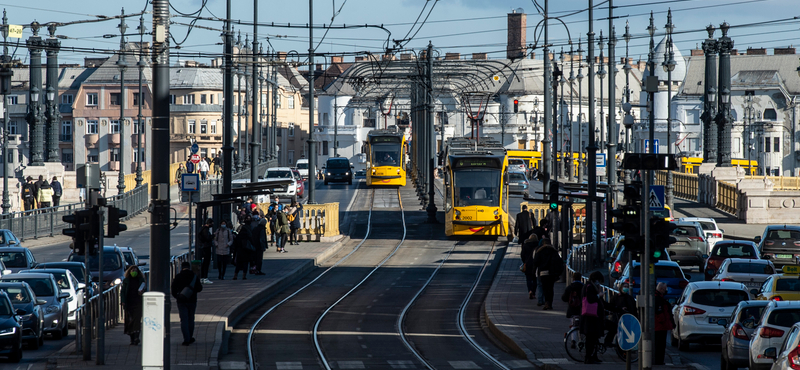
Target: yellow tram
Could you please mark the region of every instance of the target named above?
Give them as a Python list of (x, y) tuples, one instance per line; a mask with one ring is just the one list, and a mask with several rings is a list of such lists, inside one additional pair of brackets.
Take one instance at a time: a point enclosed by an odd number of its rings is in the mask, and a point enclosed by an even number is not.
[(508, 162), (504, 148), (489, 148), (478, 145), (478, 151), (449, 149), (445, 171), (445, 216), (446, 222), (445, 231), (447, 236), (505, 236), (509, 234), (507, 170)]
[(373, 130), (368, 133), (367, 150), (368, 160), (367, 158), (366, 181), (368, 186), (406, 186), (406, 170), (404, 165), (406, 161), (406, 149), (407, 144), (403, 132), (399, 132), (394, 130)]

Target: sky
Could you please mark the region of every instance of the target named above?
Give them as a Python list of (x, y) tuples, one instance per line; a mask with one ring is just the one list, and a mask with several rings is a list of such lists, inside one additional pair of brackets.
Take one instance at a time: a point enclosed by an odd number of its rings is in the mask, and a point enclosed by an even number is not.
[[(369, 28), (313, 30), (317, 52), (330, 53), (383, 52), (387, 40), (409, 40), (400, 42), (406, 50), (421, 51), (431, 42), (439, 54), (454, 52), (464, 55), (485, 52), (493, 59), (505, 57), (507, 14), (520, 7), (527, 15), (527, 44), (537, 44), (536, 54), (540, 57), (543, 37), (536, 27), (544, 18), (532, 0), (314, 0), (314, 24), (383, 26)], [(723, 21), (732, 25), (729, 35), (734, 41), (734, 47), (744, 52), (748, 47), (764, 47), (769, 49), (800, 44), (800, 16), (800, 1), (789, 0), (614, 0), (614, 23), (618, 40), (616, 52), (619, 58), (625, 55), (625, 43), (623, 37), (626, 22), (630, 22), (630, 56), (635, 59), (646, 59), (648, 50), (647, 28), (650, 12), (654, 12), (657, 43), (663, 36), (668, 7), (672, 9), (676, 45), (685, 57), (707, 37), (705, 27), (712, 23), (717, 29)], [(119, 15), (123, 6), (126, 13), (138, 13), (147, 5), (148, 0), (84, 1), (40, 0), (36, 2), (0, 3), (7, 12), (9, 23), (27, 25), (33, 22), (68, 22)], [(194, 19), (177, 13), (193, 13), (204, 5), (200, 17), (225, 18), (226, 4), (225, 0), (174, 0), (171, 32), (175, 40), (183, 42), (172, 53), (182, 53), (180, 58), (209, 63), (209, 57), (192, 57), (191, 53), (222, 53), (220, 34), (223, 24), (221, 20), (197, 20), (192, 30), (187, 26)], [(60, 63), (82, 64), (84, 57), (101, 55), (100, 51), (119, 49), (119, 21), (115, 19), (101, 22), (60, 27), (56, 33), (62, 36), (62, 46), (80, 48), (77, 52), (65, 50), (58, 55)], [(568, 51), (570, 38), (577, 49), (578, 38), (583, 39), (583, 50), (588, 49), (585, 42), (588, 29), (588, 0), (549, 0), (549, 17), (564, 17), (550, 20), (550, 41), (557, 54), (563, 46)], [(308, 23), (308, 1), (270, 1), (259, 1), (259, 24), (304, 25)], [(308, 49), (308, 28), (259, 27), (259, 41), (278, 51), (306, 53)], [(608, 1), (594, 0), (594, 32), (608, 36)], [(234, 21), (253, 22), (253, 1), (231, 0)], [(126, 20), (130, 41), (138, 41), (137, 27), (140, 20), (137, 16)], [(242, 31), (242, 39), (252, 36), (253, 25), (235, 25), (234, 29)], [(17, 58), (27, 61), (25, 47), (10, 48)], [(21, 40), (10, 38), (9, 42), (24, 44), (25, 39), (32, 34), (27, 27)], [(152, 29), (150, 14), (145, 14), (145, 27)], [(546, 0), (535, 0), (543, 7)], [(96, 49), (98, 53), (90, 53), (87, 48)], [(305, 62), (303, 56), (293, 58)], [(344, 61), (354, 58), (349, 54)]]

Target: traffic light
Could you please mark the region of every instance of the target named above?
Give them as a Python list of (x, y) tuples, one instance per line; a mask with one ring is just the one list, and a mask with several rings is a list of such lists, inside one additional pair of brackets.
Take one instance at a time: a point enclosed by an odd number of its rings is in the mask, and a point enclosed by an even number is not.
[(559, 189), (560, 185), (558, 181), (550, 180), (549, 183), (549, 208), (554, 210), (558, 208), (559, 194)]
[(635, 253), (641, 253), (644, 249), (644, 239), (642, 235), (641, 228), (640, 207), (628, 205), (612, 210), (611, 214), (617, 221), (611, 224), (613, 229), (620, 232), (625, 237), (620, 243), (625, 246), (626, 250)]
[(519, 106), (518, 108), (519, 101), (516, 99), (515, 98), (513, 102), (514, 106), (514, 113), (518, 113), (518, 110)]
[[(651, 240), (653, 241), (652, 246), (654, 257), (658, 258), (669, 246), (677, 241), (676, 237), (671, 236), (673, 230), (677, 228), (676, 224), (672, 222), (666, 221), (662, 218), (653, 218), (651, 221)], [(659, 256), (655, 256), (656, 253), (659, 253)]]
[(674, 170), (678, 167), (674, 155), (670, 154), (638, 153), (627, 153), (623, 159), (622, 168), (625, 169), (650, 170)]
[(128, 227), (124, 224), (120, 224), (120, 218), (123, 218), (127, 216), (127, 211), (114, 207), (108, 207), (108, 224), (107, 233), (106, 237), (113, 238), (118, 235), (122, 231), (126, 231)]
[(85, 250), (86, 241), (93, 238), (91, 234), (92, 224), (92, 216), (94, 212), (90, 209), (85, 210), (78, 210), (71, 214), (69, 214), (61, 217), (63, 221), (73, 226), (62, 230), (62, 234), (69, 236), (73, 239), (73, 253), (77, 255), (84, 255), (86, 251)]

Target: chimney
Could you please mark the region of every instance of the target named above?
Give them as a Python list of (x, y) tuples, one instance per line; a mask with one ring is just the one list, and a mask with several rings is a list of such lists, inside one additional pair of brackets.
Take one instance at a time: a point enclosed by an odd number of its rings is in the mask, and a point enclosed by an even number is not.
[(281, 61), (285, 61), (287, 56), (287, 52), (279, 51), (277, 54), (279, 60)]
[(730, 54), (733, 55), (739, 55), (738, 49), (732, 49)]
[(690, 55), (693, 56), (702, 56), (704, 55), (704, 51), (701, 49), (693, 49), (690, 51)]
[(746, 55), (767, 55), (767, 49), (765, 48), (748, 48), (746, 52)]
[(316, 71), (323, 71), (323, 66), (320, 64), (316, 64)]
[(643, 72), (646, 68), (647, 62), (645, 61), (640, 60), (639, 62), (638, 60), (637, 67), (638, 69)]
[(526, 15), (522, 9), (520, 8), (507, 15), (507, 59), (515, 59), (524, 58), (526, 51)]
[(472, 59), (475, 60), (484, 60), (488, 59), (487, 53), (473, 53), (472, 55)]
[(796, 50), (795, 48), (790, 46), (791, 47), (783, 48), (774, 48), (774, 55), (792, 55), (796, 54)]
[(445, 58), (445, 60), (459, 60), (460, 58), (460, 53), (446, 53)]
[(342, 63), (343, 61), (343, 57), (341, 56), (331, 56), (331, 64), (335, 64)]
[(355, 59), (356, 62), (361, 62), (366, 60), (366, 57), (362, 56), (356, 56)]

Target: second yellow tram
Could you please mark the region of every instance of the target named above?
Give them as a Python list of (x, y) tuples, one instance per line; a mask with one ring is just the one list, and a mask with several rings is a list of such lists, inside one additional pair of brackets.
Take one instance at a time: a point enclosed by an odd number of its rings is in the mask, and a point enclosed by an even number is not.
[(407, 144), (403, 132), (391, 130), (373, 130), (368, 133), (367, 150), (368, 160), (367, 158), (366, 181), (368, 186), (406, 186), (406, 171), (405, 167), (406, 157), (406, 148)]
[(508, 193), (507, 176), (508, 161), (503, 148), (488, 150), (479, 147), (479, 151), (453, 151), (448, 155), (445, 171), (445, 231), (447, 236), (506, 236), (509, 232)]

